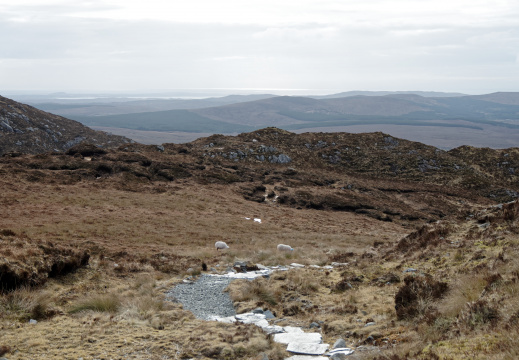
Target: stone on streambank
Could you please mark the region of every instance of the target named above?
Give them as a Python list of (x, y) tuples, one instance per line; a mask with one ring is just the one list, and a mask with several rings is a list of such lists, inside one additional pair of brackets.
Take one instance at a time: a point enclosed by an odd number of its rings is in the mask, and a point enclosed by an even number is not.
[(333, 348), (333, 349), (346, 348), (346, 343), (344, 339), (340, 338), (334, 343)]
[(341, 359), (346, 356), (351, 355), (354, 351), (353, 349), (345, 347), (341, 348), (336, 348), (332, 350), (331, 350), (326, 354), (329, 356), (333, 359)]
[(261, 314), (265, 315), (265, 319), (267, 319), (267, 320), (275, 318), (274, 314), (269, 310), (264, 310), (260, 308), (258, 308), (254, 310), (253, 309), (252, 313), (257, 314)]
[[(287, 347), (287, 351), (297, 354), (310, 355), (322, 355), (328, 350), (329, 346), (328, 344), (320, 344), (304, 342), (290, 342)], [(304, 335), (310, 335), (309, 333)]]
[(210, 320), (226, 323), (230, 323), (241, 322), (247, 324), (253, 324), (261, 328), (265, 333), (270, 334), (282, 333), (285, 332), (284, 328), (280, 326), (274, 325), (269, 325), (265, 314), (249, 313), (245, 313), (226, 317), (222, 317), (214, 316), (209, 319)]
[(306, 266), (301, 264), (295, 263), (291, 263), (290, 266), (294, 268), (303, 268)]

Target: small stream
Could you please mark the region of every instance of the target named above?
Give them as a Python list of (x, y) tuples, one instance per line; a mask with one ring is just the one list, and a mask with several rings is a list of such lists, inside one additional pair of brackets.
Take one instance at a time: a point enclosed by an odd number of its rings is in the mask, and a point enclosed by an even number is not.
[(212, 320), (229, 323), (241, 322), (255, 325), (262, 328), (268, 334), (272, 334), (274, 341), (287, 345), (287, 351), (297, 354), (289, 359), (297, 359), (299, 355), (306, 355), (308, 359), (329, 359), (320, 355), (331, 356), (337, 354), (350, 355), (355, 351), (349, 348), (338, 348), (328, 351), (329, 345), (322, 343), (322, 336), (318, 333), (305, 333), (300, 327), (283, 327), (269, 324), (266, 315), (262, 313), (247, 313), (237, 315), (229, 295), (224, 290), (233, 280), (238, 278), (253, 279), (260, 276), (269, 276), (271, 272), (287, 270), (291, 268), (300, 268), (305, 266), (298, 264), (292, 264), (288, 267), (281, 267), (263, 268), (262, 270), (244, 273), (229, 273), (221, 275), (202, 275), (195, 281), (188, 281), (178, 285), (166, 294), (168, 298), (182, 303), (183, 307), (193, 313), (197, 318), (205, 320)]

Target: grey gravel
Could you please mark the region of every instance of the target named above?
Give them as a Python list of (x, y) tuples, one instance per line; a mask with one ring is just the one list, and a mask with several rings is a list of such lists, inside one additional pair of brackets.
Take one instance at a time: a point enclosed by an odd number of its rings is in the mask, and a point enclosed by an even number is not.
[(234, 279), (222, 277), (205, 275), (201, 275), (199, 279), (193, 283), (189, 284), (180, 284), (173, 288), (167, 295), (169, 299), (180, 302), (186, 310), (191, 311), (197, 318), (205, 320), (210, 320), (212, 316), (225, 317), (236, 315), (236, 313), (228, 293), (222, 292), (230, 283)]

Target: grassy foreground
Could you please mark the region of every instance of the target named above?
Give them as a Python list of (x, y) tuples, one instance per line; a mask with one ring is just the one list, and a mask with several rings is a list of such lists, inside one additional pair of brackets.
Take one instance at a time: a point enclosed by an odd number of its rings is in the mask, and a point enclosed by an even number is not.
[[(491, 208), (473, 207), (469, 213), (414, 229), (354, 213), (284, 207), (272, 202), (260, 203), (245, 200), (232, 185), (200, 184), (186, 180), (141, 184), (137, 190), (123, 187), (108, 178), (79, 181), (72, 184), (39, 180), (24, 173), (8, 172), (0, 180), (2, 190), (0, 217), (0, 267), (5, 285), (0, 300), (0, 354), (10, 359), (262, 359), (264, 353), (272, 360), (289, 357), (282, 346), (274, 343), (259, 329), (251, 325), (222, 324), (197, 320), (179, 304), (165, 300), (165, 292), (188, 275), (201, 272), (204, 263), (210, 269), (224, 269), (238, 260), (269, 265), (297, 263), (320, 266), (336, 262), (346, 264), (330, 270), (306, 267), (272, 275), (270, 279), (233, 282), (228, 290), (239, 312), (261, 307), (273, 310), (282, 325), (304, 326), (305, 331), (320, 331), (327, 344), (342, 336), (351, 347), (364, 347), (351, 358), (404, 359), (515, 359), (519, 353), (516, 339), (519, 332), (519, 206), (517, 202)], [(231, 248), (224, 253), (216, 253), (213, 243), (219, 240), (227, 242)], [(276, 253), (278, 243), (290, 244), (296, 250), (290, 254)], [(320, 328), (309, 330), (311, 322), (319, 322)], [(262, 218), (262, 224), (256, 223), (245, 218)]]

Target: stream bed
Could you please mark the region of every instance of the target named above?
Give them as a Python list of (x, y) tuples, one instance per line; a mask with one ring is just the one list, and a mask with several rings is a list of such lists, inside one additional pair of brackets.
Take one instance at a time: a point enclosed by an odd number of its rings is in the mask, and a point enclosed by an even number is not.
[(321, 355), (327, 356), (332, 359), (340, 355), (345, 356), (354, 353), (353, 349), (342, 347), (329, 350), (329, 344), (323, 344), (321, 334), (316, 332), (305, 333), (302, 328), (296, 327), (271, 325), (267, 316), (261, 311), (252, 313), (236, 314), (234, 307), (228, 293), (224, 292), (225, 288), (235, 279), (239, 278), (251, 280), (260, 276), (269, 276), (272, 271), (285, 271), (291, 268), (300, 268), (305, 266), (292, 263), (290, 267), (282, 267), (264, 268), (259, 271), (240, 273), (230, 272), (226, 274), (214, 275), (203, 274), (197, 279), (192, 281), (186, 280), (167, 293), (167, 297), (171, 300), (180, 302), (186, 310), (191, 311), (197, 318), (210, 321), (217, 321), (229, 323), (241, 322), (247, 324), (254, 324), (262, 329), (268, 334), (272, 334), (274, 341), (287, 345), (287, 350), (295, 355), (287, 359), (294, 360), (303, 359), (329, 359)]

